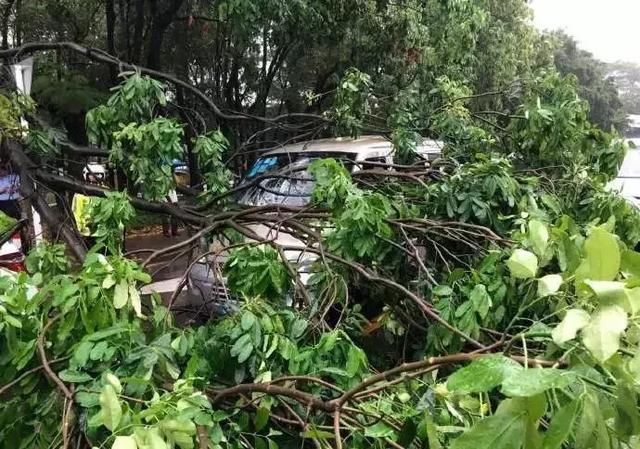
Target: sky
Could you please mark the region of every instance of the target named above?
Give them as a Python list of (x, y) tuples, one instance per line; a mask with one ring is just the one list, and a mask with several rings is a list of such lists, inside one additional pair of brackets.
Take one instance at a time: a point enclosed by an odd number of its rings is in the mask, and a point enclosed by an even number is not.
[(563, 29), (577, 40), (582, 48), (591, 52), (598, 58), (607, 62), (612, 62), (620, 60), (640, 63), (640, 0), (534, 0), (531, 4), (535, 14), (534, 22), (541, 29)]

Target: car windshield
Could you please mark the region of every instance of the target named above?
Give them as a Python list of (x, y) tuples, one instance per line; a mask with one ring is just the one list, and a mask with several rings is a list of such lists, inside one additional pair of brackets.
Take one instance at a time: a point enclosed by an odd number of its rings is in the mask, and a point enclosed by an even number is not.
[(286, 153), (261, 157), (254, 164), (248, 172), (240, 187), (246, 184), (247, 188), (241, 190), (238, 197), (238, 202), (244, 205), (257, 206), (279, 204), (290, 206), (306, 206), (310, 201), (315, 182), (308, 169), (310, 164), (315, 160), (325, 158), (341, 159), (350, 171), (353, 164), (353, 154), (339, 153)]

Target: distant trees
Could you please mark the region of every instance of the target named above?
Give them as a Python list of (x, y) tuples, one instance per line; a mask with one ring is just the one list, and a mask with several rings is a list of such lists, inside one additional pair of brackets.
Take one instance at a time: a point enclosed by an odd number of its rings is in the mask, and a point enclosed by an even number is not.
[(630, 114), (640, 114), (640, 65), (628, 62), (618, 62), (609, 64), (610, 77), (614, 78), (619, 89), (620, 97), (625, 111)]
[(577, 42), (572, 37), (561, 31), (555, 31), (550, 36), (555, 48), (554, 57), (555, 65), (559, 72), (565, 75), (571, 74), (577, 78), (579, 87), (578, 91), (580, 96), (590, 103), (590, 120), (606, 130), (613, 128), (620, 130), (625, 128), (627, 111), (624, 107), (614, 78), (608, 75), (608, 65), (597, 59), (589, 52), (579, 48)]

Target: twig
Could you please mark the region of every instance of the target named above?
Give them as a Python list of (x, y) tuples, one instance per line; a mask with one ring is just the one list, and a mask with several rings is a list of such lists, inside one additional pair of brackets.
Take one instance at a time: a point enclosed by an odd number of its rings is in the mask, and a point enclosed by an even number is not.
[(207, 428), (204, 426), (197, 426), (197, 435), (199, 446), (200, 449), (208, 449), (208, 437)]
[(333, 425), (335, 437), (336, 445), (336, 449), (342, 449), (343, 445), (342, 444), (342, 440), (340, 428), (340, 418), (341, 414), (340, 412), (340, 408), (336, 408), (336, 409), (333, 414)]
[(252, 383), (250, 384), (241, 384), (226, 389), (209, 391), (213, 396), (211, 399), (211, 405), (214, 407), (220, 404), (225, 397), (241, 394), (255, 392), (278, 396), (290, 397), (303, 404), (306, 404), (316, 409), (322, 410), (329, 413), (333, 412), (334, 406), (329, 403), (324, 401), (309, 393), (289, 388), (282, 387), (266, 383)]
[(69, 432), (70, 422), (70, 416), (72, 411), (73, 401), (65, 398), (63, 413), (62, 418), (62, 429), (63, 449), (66, 449), (69, 445), (71, 437)]
[(73, 402), (73, 394), (54, 372), (53, 372), (47, 359), (44, 347), (45, 336), (50, 327), (62, 316), (58, 315), (49, 320), (42, 330), (37, 339), (37, 346), (39, 357), (42, 363), (42, 367), (47, 375), (57, 386), (64, 395), (67, 400)]
[[(43, 364), (38, 366), (33, 368), (25, 372), (12, 381), (1, 387), (0, 388), (0, 396), (1, 396), (8, 391), (14, 386), (21, 382), (24, 379), (30, 375), (36, 373), (44, 368)], [(52, 365), (69, 359), (71, 357), (67, 356), (65, 357), (59, 358), (49, 362), (51, 366)]]

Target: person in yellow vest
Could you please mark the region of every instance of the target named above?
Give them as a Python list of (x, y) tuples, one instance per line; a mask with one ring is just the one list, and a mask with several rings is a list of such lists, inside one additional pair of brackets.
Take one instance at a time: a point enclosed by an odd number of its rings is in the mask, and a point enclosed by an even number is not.
[(81, 193), (77, 193), (73, 195), (72, 204), (72, 209), (77, 229), (82, 236), (89, 237), (91, 234), (89, 226), (90, 220), (89, 209), (91, 198)]
[[(72, 204), (72, 211), (77, 229), (84, 240), (88, 249), (92, 248), (96, 242), (96, 237), (92, 235), (91, 228), (91, 223), (90, 208), (92, 197), (79, 193), (73, 195)], [(95, 174), (90, 172), (85, 171), (83, 174), (83, 178), (89, 183), (94, 184), (98, 184)]]

